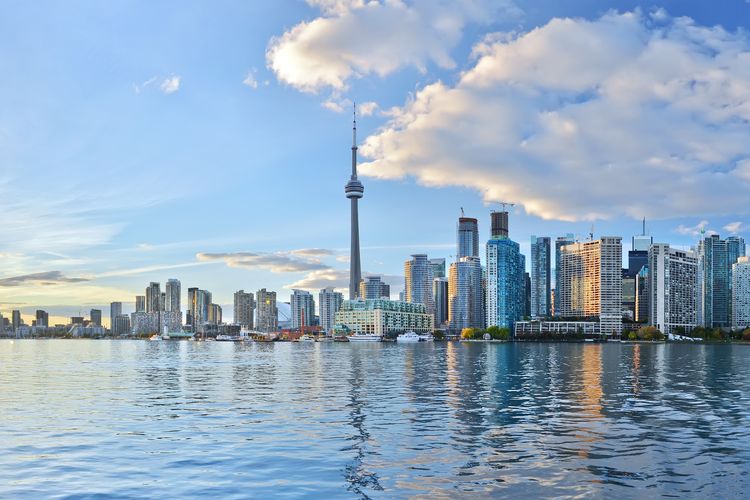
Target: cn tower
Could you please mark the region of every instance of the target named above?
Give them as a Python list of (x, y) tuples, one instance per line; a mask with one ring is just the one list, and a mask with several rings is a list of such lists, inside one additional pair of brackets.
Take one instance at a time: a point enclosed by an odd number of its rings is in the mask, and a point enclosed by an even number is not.
[(345, 187), (346, 197), (351, 200), (351, 234), (350, 257), (350, 267), (349, 300), (356, 300), (359, 296), (359, 285), (361, 278), (360, 246), (359, 241), (358, 206), (358, 200), (363, 197), (364, 188), (362, 183), (357, 179), (357, 153), (356, 128), (356, 104), (354, 105), (353, 134), (351, 176), (349, 181)]

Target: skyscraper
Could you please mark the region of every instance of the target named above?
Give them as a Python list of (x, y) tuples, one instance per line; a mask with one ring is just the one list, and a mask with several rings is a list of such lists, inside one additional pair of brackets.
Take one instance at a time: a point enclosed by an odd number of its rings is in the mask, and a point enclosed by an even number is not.
[(140, 296), (140, 295), (135, 297), (135, 312), (145, 312), (146, 302), (146, 297), (144, 296)]
[(122, 302), (111, 302), (110, 307), (110, 330), (115, 334), (115, 320), (117, 316), (122, 315)]
[(480, 258), (471, 256), (460, 257), (458, 262), (452, 263), (449, 268), (448, 289), (448, 316), (449, 328), (453, 333), (458, 334), (465, 328), (481, 328), (485, 322), (482, 298), (482, 270)]
[(188, 312), (187, 317), (188, 323), (193, 326), (193, 331), (197, 333), (203, 331), (205, 323), (211, 323), (210, 316), (212, 313), (211, 307), (212, 303), (212, 294), (208, 291), (192, 287), (188, 289)]
[(244, 290), (240, 290), (234, 293), (233, 315), (234, 323), (240, 325), (245, 328), (252, 330), (254, 326), (254, 321), (255, 303), (253, 294), (249, 292), (244, 292)]
[(735, 329), (744, 329), (750, 327), (750, 259), (746, 256), (741, 256), (733, 266), (732, 277), (732, 316), (733, 314), (732, 327)]
[(479, 257), (479, 247), (478, 222), (476, 218), (462, 217), (459, 218), (457, 228), (457, 253), (456, 257), (458, 261), (463, 257)]
[(406, 302), (424, 304), (428, 314), (434, 314), (433, 281), (433, 270), (426, 254), (414, 254), (410, 260), (405, 261), (404, 265), (405, 283), (405, 298)]
[(449, 286), (447, 277), (437, 277), (433, 279), (433, 295), (435, 307), (435, 319), (434, 324), (436, 328), (444, 327), (448, 320), (448, 290)]
[(732, 266), (738, 257), (745, 254), (744, 242), (740, 245), (741, 238), (734, 237), (722, 241), (717, 233), (700, 239), (698, 246), (699, 285), (698, 324), (711, 328), (731, 327), (731, 274)]
[(519, 244), (509, 239), (508, 222), (508, 212), (492, 212), (491, 238), (487, 243), (486, 250), (487, 274), (486, 323), (487, 327), (496, 326), (513, 329), (514, 324), (525, 315), (526, 303), (525, 257), (521, 254)]
[(555, 309), (556, 315), (564, 317), (599, 317), (601, 332), (608, 335), (620, 335), (622, 327), (622, 283), (622, 246), (620, 237), (602, 237), (601, 239), (565, 245), (560, 247), (560, 260), (558, 280), (559, 287), (556, 291), (556, 298), (558, 305)]
[(327, 333), (332, 333), (335, 325), (335, 316), (341, 307), (343, 300), (343, 295), (340, 293), (335, 291), (333, 287), (329, 287), (319, 291), (319, 310), (320, 324), (323, 330)]
[(568, 233), (567, 235), (556, 238), (555, 245), (555, 291), (553, 308), (555, 316), (559, 316), (561, 311), (559, 302), (560, 292), (560, 281), (559, 281), (561, 266), (561, 250), (563, 246), (574, 243), (575, 241), (573, 233)]
[(23, 322), (22, 322), (20, 310), (12, 310), (11, 314), (12, 318), (12, 328), (14, 332), (21, 326)]
[(434, 259), (429, 259), (429, 263), (433, 273), (433, 278), (446, 277), (446, 263), (445, 258), (432, 258)]
[(371, 275), (363, 278), (360, 283), (359, 297), (363, 299), (379, 299), (384, 297), (390, 299), (390, 286), (382, 281), (382, 277), (377, 275)]
[(257, 316), (257, 329), (262, 332), (276, 332), (278, 329), (278, 312), (276, 304), (276, 292), (268, 291), (264, 288), (256, 292)]
[(315, 303), (312, 294), (307, 291), (294, 289), (291, 298), (291, 321), (293, 329), (298, 329), (303, 327), (312, 326), (315, 314)]
[(551, 305), (551, 239), (548, 237), (539, 237), (531, 235), (531, 317), (535, 318), (540, 317), (546, 317), (550, 315)]
[(49, 325), (49, 316), (47, 312), (43, 310), (37, 310), (36, 313), (36, 326), (39, 327), (48, 327)]
[(181, 313), (181, 284), (179, 280), (175, 279), (170, 279), (166, 282), (165, 293), (165, 311), (176, 313)]
[(160, 284), (156, 282), (151, 282), (146, 290), (146, 312), (157, 312), (161, 310), (160, 306), (161, 298)]
[(350, 268), (349, 297), (351, 301), (358, 297), (361, 278), (360, 247), (359, 238), (358, 209), (358, 200), (363, 197), (364, 188), (362, 183), (357, 179), (357, 153), (356, 128), (356, 106), (354, 112), (351, 175), (349, 182), (345, 185), (345, 193), (347, 198), (351, 200), (351, 232), (350, 255)]
[(653, 240), (651, 236), (646, 235), (645, 219), (644, 217), (643, 222), (642, 235), (637, 235), (632, 237), (631, 249), (628, 253), (628, 268), (627, 277), (634, 278), (638, 274), (642, 267), (648, 265), (648, 253)]
[(213, 325), (217, 325), (222, 324), (223, 319), (222, 316), (222, 309), (220, 305), (214, 303), (210, 303), (208, 311), (208, 323)]
[(649, 309), (649, 303), (648, 280), (649, 277), (648, 266), (643, 266), (635, 278), (635, 316), (634, 318), (636, 322), (644, 322), (648, 321)]
[(649, 251), (648, 272), (648, 290), (650, 295), (649, 306), (649, 324), (658, 328), (665, 334), (675, 333), (677, 327), (683, 328), (686, 332), (692, 330), (697, 325), (696, 305), (698, 277), (698, 260), (695, 253), (671, 248), (668, 244), (652, 244)]
[(102, 321), (102, 311), (98, 309), (91, 309), (90, 312), (90, 322), (95, 326), (101, 326)]

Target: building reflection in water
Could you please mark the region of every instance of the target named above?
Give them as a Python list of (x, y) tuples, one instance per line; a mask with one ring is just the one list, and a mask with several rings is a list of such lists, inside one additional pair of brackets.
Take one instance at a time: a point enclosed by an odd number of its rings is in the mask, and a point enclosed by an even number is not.
[(641, 358), (641, 347), (638, 343), (633, 346), (632, 357), (632, 391), (634, 396), (638, 396), (641, 390), (641, 385), (639, 377), (640, 372)]
[(602, 381), (602, 345), (587, 345), (583, 348), (581, 373), (583, 386), (580, 395), (580, 411), (578, 416), (581, 426), (576, 434), (580, 447), (578, 453), (580, 458), (587, 459), (594, 444), (602, 439), (600, 432), (595, 430), (596, 422), (604, 419), (602, 412), (602, 398), (603, 394)]

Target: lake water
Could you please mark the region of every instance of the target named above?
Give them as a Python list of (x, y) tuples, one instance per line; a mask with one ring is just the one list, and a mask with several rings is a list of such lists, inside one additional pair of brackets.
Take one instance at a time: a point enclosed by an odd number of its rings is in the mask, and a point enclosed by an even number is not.
[(618, 498), (681, 497), (747, 498), (750, 494), (750, 345), (547, 344), (327, 344), (36, 340), (0, 340), (0, 498), (71, 496), (260, 498), (314, 496), (328, 498), (555, 497)]

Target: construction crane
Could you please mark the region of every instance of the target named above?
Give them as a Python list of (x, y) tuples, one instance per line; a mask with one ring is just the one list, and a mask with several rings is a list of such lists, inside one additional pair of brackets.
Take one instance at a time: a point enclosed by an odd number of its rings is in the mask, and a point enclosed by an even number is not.
[(463, 207), (460, 207), (461, 215), (462, 219), (465, 216)]
[(513, 208), (515, 205), (515, 203), (500, 201), (496, 202), (502, 206), (503, 213), (504, 212), (508, 212), (507, 207)]

